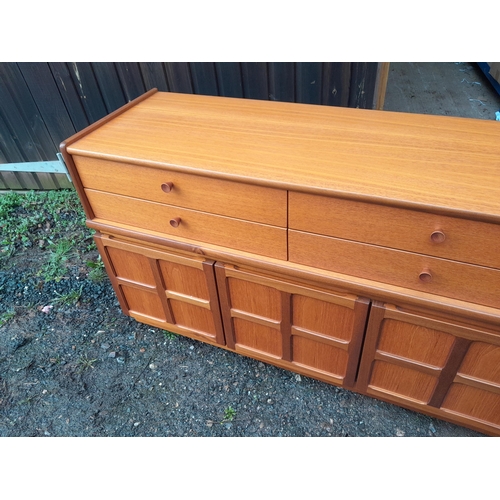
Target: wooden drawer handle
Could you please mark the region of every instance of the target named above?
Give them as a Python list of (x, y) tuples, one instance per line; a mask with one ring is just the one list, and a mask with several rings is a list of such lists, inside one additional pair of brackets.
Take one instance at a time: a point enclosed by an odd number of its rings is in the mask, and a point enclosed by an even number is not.
[(181, 222), (181, 218), (180, 217), (176, 217), (170, 220), (170, 225), (175, 228), (179, 227), (179, 226)]
[(429, 270), (428, 269), (424, 269), (419, 275), (419, 279), (424, 283), (430, 283), (432, 280), (432, 276)]
[(446, 237), (444, 233), (443, 232), (438, 230), (433, 232), (430, 237), (433, 243), (441, 243), (445, 241)]
[(174, 184), (171, 182), (168, 182), (161, 184), (161, 188), (165, 193), (169, 193), (173, 190)]

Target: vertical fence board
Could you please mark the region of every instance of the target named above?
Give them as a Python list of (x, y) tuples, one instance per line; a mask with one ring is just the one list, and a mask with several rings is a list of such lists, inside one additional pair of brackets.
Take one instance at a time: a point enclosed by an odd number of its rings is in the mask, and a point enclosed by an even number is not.
[(145, 88), (138, 62), (120, 62), (115, 64), (121, 80), (127, 102), (129, 102), (145, 93)]
[(8, 123), (4, 118), (2, 113), (4, 110), (5, 102), (3, 99), (2, 89), (0, 89), (0, 101), (2, 104), (0, 108), (0, 147), (2, 150), (2, 158), (1, 163), (17, 163), (27, 161), (19, 149), (20, 145), (14, 138), (16, 136), (15, 132), (10, 129)]
[[(63, 101), (59, 93), (53, 76), (47, 63), (19, 63), (19, 67), (39, 111), (42, 119), (46, 126), (56, 151), (63, 140), (76, 132)], [(55, 152), (52, 159), (56, 159)]]
[(37, 177), (41, 185), (41, 189), (48, 190), (59, 189), (60, 187), (56, 180), (55, 179), (54, 174), (46, 173), (37, 173)]
[(375, 88), (377, 73), (378, 63), (352, 63), (352, 72), (350, 85), (349, 102), (349, 107), (368, 109), (373, 107), (373, 99)]
[[(8, 163), (6, 155), (4, 152), (3, 143), (1, 125), (0, 126), (0, 164), (3, 164)], [(1, 113), (0, 115), (0, 120), (1, 118)]]
[(162, 63), (156, 62), (144, 62), (139, 64), (144, 82), (147, 92), (153, 88), (156, 88), (160, 91), (169, 91), (169, 89), (164, 68)]
[(322, 104), (337, 106), (348, 106), (350, 89), (351, 63), (329, 63), (324, 63), (323, 70), (323, 95)]
[(1, 171), (0, 174), (0, 189), (4, 190), (8, 189), (7, 183), (4, 181)]
[(219, 95), (216, 75), (214, 63), (208, 62), (195, 62), (190, 64), (191, 73), (193, 84), (195, 94), (218, 96)]
[(49, 135), (36, 106), (17, 65), (13, 63), (5, 63), (0, 65), (0, 100), (4, 120), (25, 161), (39, 161), (51, 156), (53, 149)]
[(267, 63), (263, 62), (244, 62), (246, 63), (241, 63), (244, 95), (245, 98), (265, 100), (269, 100)]
[(243, 88), (240, 63), (225, 62), (223, 63), (215, 63), (219, 92), (221, 96), (243, 98)]
[(73, 187), (73, 183), (69, 180), (65, 174), (61, 174), (57, 173), (58, 174), (53, 174), (55, 179), (55, 180), (61, 189), (69, 189)]
[(2, 174), (2, 179), (4, 186), (5, 184), (5, 189), (17, 190), (21, 190), (24, 189), (22, 185), (17, 178), (16, 173), (14, 172), (8, 172), (4, 171), (0, 174)]
[(90, 63), (77, 63), (73, 62), (68, 64), (68, 68), (76, 88), (78, 94), (90, 124), (93, 123), (108, 114), (98, 85)]
[(74, 126), (75, 130), (80, 131), (90, 124), (89, 120), (86, 113), (68, 68), (67, 63), (56, 63), (49, 63), (49, 65), (59, 90), (59, 92), (64, 102)]
[(322, 98), (322, 63), (314, 62), (309, 62), (305, 63), (296, 63), (296, 102), (311, 104), (321, 104)]
[(193, 89), (189, 64), (184, 62), (177, 62), (173, 63), (165, 63), (165, 69), (170, 90), (173, 92), (186, 93), (193, 93)]
[(294, 63), (275, 62), (275, 63), (268, 63), (269, 71), (269, 99), (274, 100), (288, 102), (295, 102), (295, 72)]
[(100, 90), (107, 112), (110, 113), (127, 103), (125, 95), (123, 91), (119, 76), (114, 63), (99, 62), (97, 63), (92, 63), (92, 68)]
[(26, 190), (34, 190), (41, 189), (42, 185), (39, 180), (37, 174), (28, 172), (16, 172), (17, 179), (18, 179), (22, 186)]

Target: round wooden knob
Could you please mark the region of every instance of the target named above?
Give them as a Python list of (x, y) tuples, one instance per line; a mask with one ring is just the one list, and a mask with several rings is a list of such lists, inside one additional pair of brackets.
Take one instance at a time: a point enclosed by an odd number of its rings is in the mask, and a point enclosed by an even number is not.
[(437, 230), (432, 233), (430, 239), (435, 243), (440, 243), (444, 242), (445, 238), (446, 238), (445, 234), (441, 231)]
[(419, 279), (424, 283), (430, 283), (432, 280), (432, 276), (429, 270), (428, 269), (424, 269), (419, 275)]
[(170, 220), (170, 225), (175, 228), (176, 228), (180, 225), (181, 221), (181, 219), (180, 217), (176, 217)]
[(170, 193), (173, 189), (174, 185), (172, 182), (166, 182), (161, 185), (161, 189), (166, 193)]

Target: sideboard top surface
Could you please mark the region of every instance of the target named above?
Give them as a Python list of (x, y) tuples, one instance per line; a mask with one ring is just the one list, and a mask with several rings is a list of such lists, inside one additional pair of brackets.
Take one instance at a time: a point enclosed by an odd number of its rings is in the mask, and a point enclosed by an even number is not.
[(500, 124), (494, 121), (278, 102), (157, 92), (68, 146), (69, 153), (171, 169), (270, 186), (427, 210), (443, 211), (473, 218), (500, 222)]

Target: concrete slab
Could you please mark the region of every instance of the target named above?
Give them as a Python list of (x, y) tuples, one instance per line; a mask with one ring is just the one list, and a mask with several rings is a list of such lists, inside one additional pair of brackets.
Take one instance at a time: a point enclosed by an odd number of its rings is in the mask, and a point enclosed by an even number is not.
[(500, 97), (475, 63), (455, 63), (451, 62), (437, 63), (425, 63), (399, 62), (390, 64), (386, 96), (383, 110), (427, 114), (455, 116), (495, 120), (495, 112), (500, 110)]

